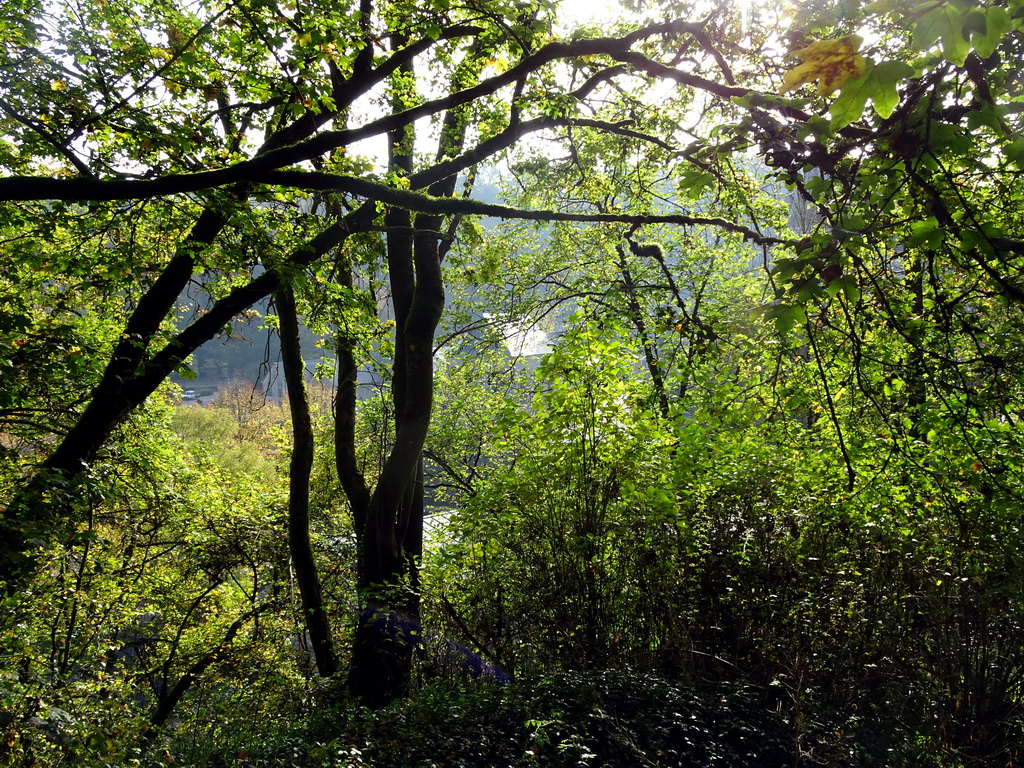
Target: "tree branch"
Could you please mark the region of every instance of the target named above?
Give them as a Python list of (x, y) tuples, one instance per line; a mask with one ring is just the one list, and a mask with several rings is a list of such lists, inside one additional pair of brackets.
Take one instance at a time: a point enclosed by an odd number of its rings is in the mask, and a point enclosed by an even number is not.
[[(298, 143), (263, 151), (254, 158), (220, 169), (189, 174), (170, 175), (152, 180), (126, 180), (100, 181), (85, 179), (60, 179), (19, 176), (0, 179), (0, 200), (100, 200), (137, 199), (199, 191), (241, 182), (257, 181), (267, 172), (304, 162), (360, 140), (384, 134), (447, 110), (476, 101), (520, 80), (545, 65), (556, 60), (594, 55), (607, 55), (687, 84), (701, 88), (724, 98), (749, 95), (753, 91), (720, 85), (653, 62), (638, 54), (631, 54), (629, 50), (634, 43), (652, 36), (687, 31), (694, 26), (678, 21), (650, 25), (621, 38), (598, 38), (550, 43), (506, 71), (471, 87), (378, 119), (356, 128), (322, 132)], [(397, 70), (402, 62), (396, 60), (392, 67)]]
[(294, 171), (277, 171), (266, 175), (265, 180), (296, 188), (345, 192), (417, 212), (447, 215), (477, 215), (519, 220), (579, 222), (583, 223), (670, 224), (713, 227), (740, 235), (746, 240), (762, 245), (794, 245), (796, 241), (767, 235), (739, 224), (716, 217), (694, 216), (682, 214), (650, 214), (646, 215), (593, 212), (579, 213), (539, 209), (530, 210), (459, 197), (436, 197), (420, 192), (394, 188), (366, 179), (348, 176)]
[(94, 175), (89, 167), (68, 148), (55, 134), (48, 130), (40, 123), (30, 119), (18, 113), (10, 103), (4, 99), (0, 98), (0, 109), (13, 120), (24, 125), (38, 134), (50, 144), (54, 149), (77, 169), (79, 173), (88, 178), (94, 178)]

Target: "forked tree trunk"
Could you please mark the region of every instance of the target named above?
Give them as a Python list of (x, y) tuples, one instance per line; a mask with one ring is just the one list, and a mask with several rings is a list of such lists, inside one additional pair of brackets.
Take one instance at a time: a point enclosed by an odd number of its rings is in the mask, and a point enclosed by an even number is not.
[[(446, 223), (442, 216), (422, 214), (413, 217), (408, 210), (390, 208), (384, 216), (388, 271), (395, 319), (395, 341), (392, 383), (395, 439), (372, 493), (359, 469), (355, 449), (357, 367), (354, 340), (340, 332), (337, 344), (339, 387), (335, 402), (337, 474), (351, 504), (358, 549), (358, 591), (361, 609), (348, 679), (349, 690), (366, 704), (379, 707), (407, 693), (415, 640), (401, 626), (419, 626), (419, 561), (422, 554), (424, 501), (423, 453), (432, 411), (434, 378), (433, 343), (445, 302), (441, 265), (456, 229), (457, 219)], [(464, 150), (470, 115), (468, 104), (448, 109), (441, 124), (434, 168), (443, 167), (447, 158), (458, 156)], [(412, 123), (388, 132), (390, 171), (407, 179), (414, 180), (414, 133)], [(477, 83), (491, 42), (479, 38), (452, 76), (451, 93), (464, 91)], [(407, 109), (414, 72), (411, 60), (397, 68), (392, 107), (397, 114)], [(427, 173), (427, 194), (439, 197), (452, 197), (458, 180), (455, 171), (443, 175)], [(407, 42), (403, 34), (391, 34), (392, 49), (399, 52)], [(347, 287), (351, 287), (351, 265), (343, 265)], [(512, 109), (512, 122), (519, 121), (518, 109)]]
[[(441, 268), (443, 251), (436, 233), (442, 222), (438, 216), (412, 216), (406, 211), (392, 209), (386, 214), (388, 270), (395, 321), (392, 397), (395, 410), (395, 442), (372, 493), (367, 493), (355, 466), (352, 446), (340, 447), (336, 453), (343, 485), (350, 493), (358, 543), (358, 590), (361, 609), (348, 679), (349, 691), (369, 706), (382, 706), (407, 693), (415, 639), (398, 629), (387, 617), (398, 616), (416, 623), (419, 615), (419, 586), (418, 563), (422, 553), (423, 499), (422, 455), (429, 427), (433, 398), (433, 340), (445, 302)], [(413, 172), (413, 130), (408, 126), (389, 135), (391, 169), (409, 178)], [(339, 373), (345, 373), (338, 403), (354, 409), (354, 361), (351, 347), (341, 343), (339, 353)], [(353, 440), (354, 411), (339, 411), (338, 440)], [(439, 157), (462, 144), (461, 135), (455, 140), (443, 130)], [(456, 180), (451, 177), (430, 188), (432, 194), (450, 194)], [(403, 69), (404, 77), (412, 74), (411, 64)], [(455, 118), (446, 114), (445, 128)], [(365, 508), (359, 509), (357, 500), (365, 499)], [(394, 107), (401, 108), (399, 93)]]

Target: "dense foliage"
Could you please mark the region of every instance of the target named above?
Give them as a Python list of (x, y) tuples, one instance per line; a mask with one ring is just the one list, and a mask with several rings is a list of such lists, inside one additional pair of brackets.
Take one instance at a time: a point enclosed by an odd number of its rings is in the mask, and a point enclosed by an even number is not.
[[(1024, 298), (1022, 6), (1019, 0), (749, 4), (630, 0), (615, 21), (573, 24), (558, 2), (163, 2), (12, 0), (0, 14), (0, 481), (0, 763), (16, 765), (623, 765), (1012, 766), (1024, 759), (1024, 538), (1021, 515)], [(190, 381), (195, 350), (254, 328), (274, 334), (266, 367), (196, 402), (169, 379)]]

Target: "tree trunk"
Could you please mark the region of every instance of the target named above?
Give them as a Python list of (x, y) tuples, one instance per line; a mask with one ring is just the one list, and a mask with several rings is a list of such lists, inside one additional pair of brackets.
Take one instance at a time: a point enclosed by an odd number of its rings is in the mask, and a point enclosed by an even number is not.
[(338, 668), (327, 614), (323, 602), (320, 580), (309, 536), (309, 522), (310, 504), (309, 483), (314, 457), (314, 439), (304, 378), (304, 366), (301, 355), (297, 311), (291, 285), (285, 285), (276, 293), (276, 302), (280, 325), (281, 355), (288, 392), (293, 434), (293, 448), (290, 462), (288, 534), (289, 548), (296, 580), (300, 594), (303, 620), (309, 633), (318, 672), (323, 677), (332, 677)]
[[(445, 302), (441, 263), (444, 253), (436, 233), (443, 223), (442, 217), (420, 215), (413, 221), (410, 213), (393, 209), (386, 214), (388, 267), (396, 325), (392, 393), (395, 410), (395, 441), (364, 514), (354, 513), (354, 519), (363, 521), (357, 532), (359, 548), (358, 589), (363, 610), (356, 631), (356, 640), (348, 681), (351, 693), (370, 706), (382, 706), (407, 692), (415, 641), (397, 626), (406, 621), (419, 623), (419, 561), (422, 554), (424, 500), (422, 457), (431, 417), (433, 398), (433, 341)], [(413, 170), (413, 134), (411, 125), (389, 135), (391, 169), (409, 178)], [(463, 145), (465, 129), (459, 110), (449, 111), (445, 116), (437, 156), (439, 160)], [(452, 175), (430, 186), (430, 195), (451, 194), (457, 180)], [(412, 75), (411, 65), (401, 74)], [(401, 94), (394, 96), (398, 110)]]

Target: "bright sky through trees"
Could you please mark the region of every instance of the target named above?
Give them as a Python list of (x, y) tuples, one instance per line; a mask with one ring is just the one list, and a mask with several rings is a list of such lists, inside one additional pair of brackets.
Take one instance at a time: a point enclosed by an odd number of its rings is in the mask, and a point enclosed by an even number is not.
[(559, 15), (561, 16), (563, 25), (570, 28), (580, 23), (611, 20), (625, 13), (620, 4), (614, 0), (562, 0), (559, 4)]

